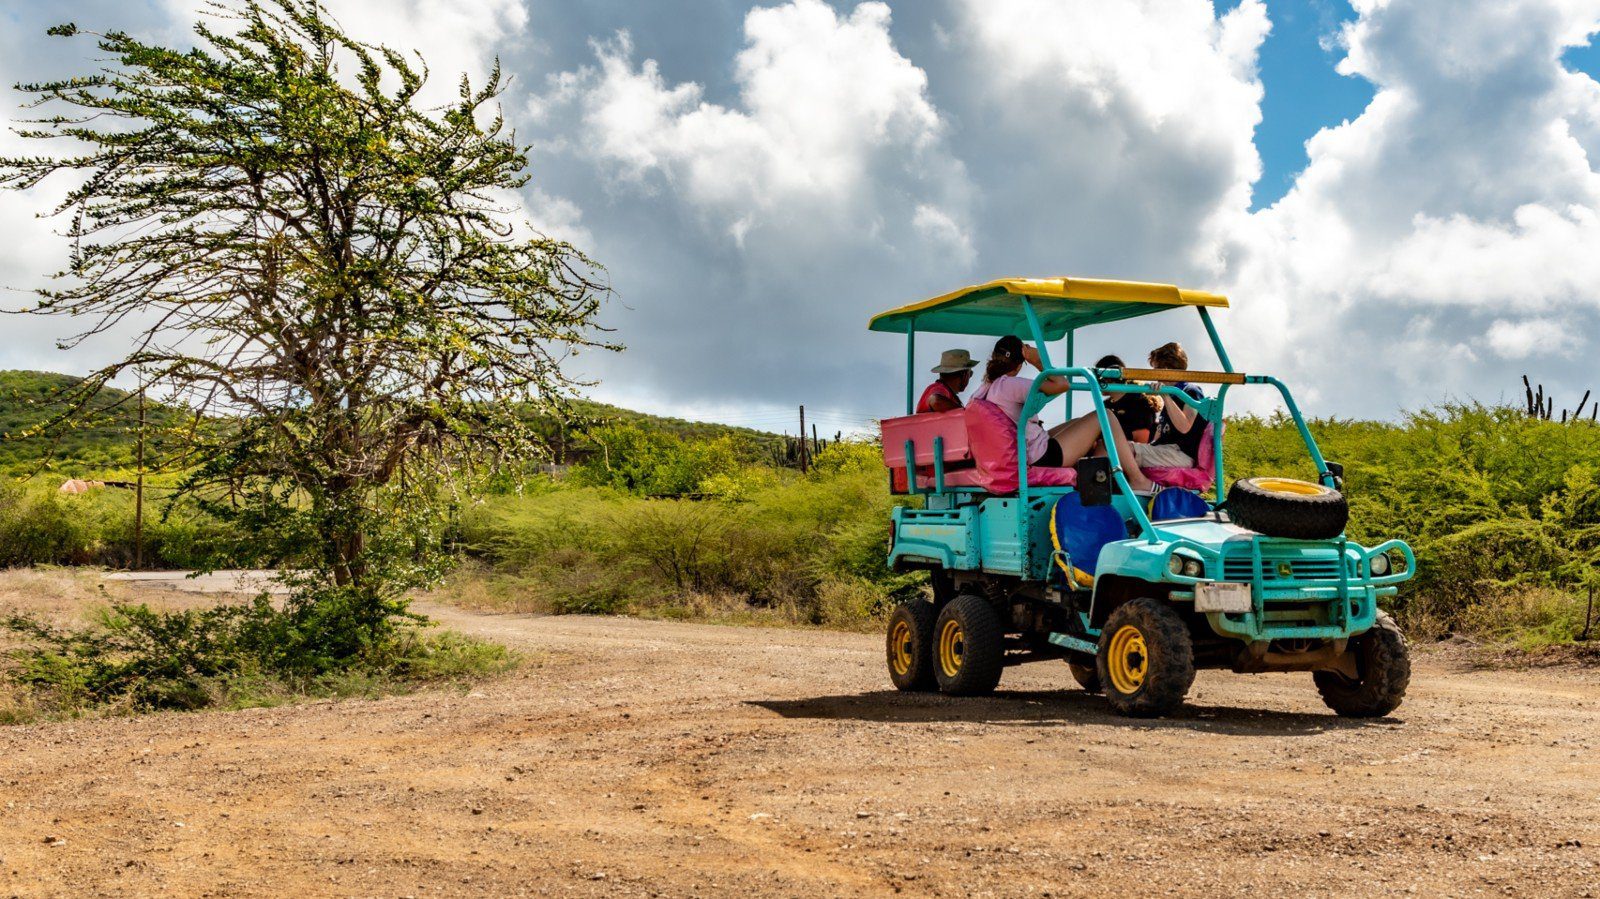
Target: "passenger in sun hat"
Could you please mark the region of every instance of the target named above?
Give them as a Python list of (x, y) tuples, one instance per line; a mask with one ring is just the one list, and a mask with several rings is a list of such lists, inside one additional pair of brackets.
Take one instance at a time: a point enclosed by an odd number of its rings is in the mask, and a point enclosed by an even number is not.
[(953, 411), (963, 407), (959, 394), (966, 390), (971, 380), (971, 374), (977, 363), (966, 349), (953, 349), (942, 352), (939, 365), (933, 367), (932, 371), (940, 377), (925, 389), (916, 407), (917, 414)]

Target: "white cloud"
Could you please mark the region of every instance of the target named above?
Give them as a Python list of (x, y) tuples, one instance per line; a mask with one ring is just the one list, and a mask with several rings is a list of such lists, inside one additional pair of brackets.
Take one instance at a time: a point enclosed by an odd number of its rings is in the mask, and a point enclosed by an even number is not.
[(895, 401), (899, 355), (864, 329), (869, 313), (966, 278), (974, 257), (971, 185), (951, 146), (946, 120), (929, 95), (926, 74), (893, 44), (888, 5), (869, 1), (838, 12), (821, 0), (795, 0), (749, 11), (724, 96), (697, 82), (673, 82), (654, 59), (639, 60), (627, 33), (595, 45), (594, 63), (549, 77), (547, 91), (529, 106), (553, 139), (539, 144), (536, 166), (587, 183), (578, 193), (597, 242), (591, 249), (608, 267), (621, 301), (606, 313), (630, 351), (589, 362), (606, 383), (601, 394), (620, 400), (647, 398), (655, 408), (803, 402), (851, 416)]
[(1593, 207), (1576, 204), (1555, 208), (1535, 203), (1517, 207), (1503, 220), (1479, 220), (1460, 214), (1444, 219), (1419, 216), (1404, 239), (1392, 247), (1379, 278), (1367, 286), (1374, 297), (1423, 304), (1501, 307), (1511, 311), (1541, 311), (1579, 303), (1600, 306), (1600, 216)]
[[(1514, 376), (1501, 365), (1466, 365), (1476, 344), (1501, 359), (1527, 359), (1539, 375), (1573, 388), (1593, 374), (1559, 357), (1572, 355), (1580, 339), (1572, 332), (1600, 310), (1600, 180), (1589, 152), (1597, 148), (1597, 84), (1561, 66), (1561, 53), (1600, 26), (1600, 2), (1563, 0), (1458, 3), (1444, 0), (1357, 0), (1358, 17), (1343, 33), (1342, 73), (1372, 81), (1378, 93), (1359, 118), (1317, 134), (1308, 144), (1309, 163), (1289, 193), (1273, 207), (1239, 223), (1226, 249), (1230, 287), (1240, 313), (1233, 324), (1252, 349), (1244, 364), (1282, 370), (1318, 389), (1330, 412), (1379, 415), (1428, 401), (1441, 390), (1493, 399), (1509, 387)], [(1429, 347), (1426, 353), (1403, 352), (1402, 346)]]
[(932, 245), (945, 247), (959, 266), (966, 267), (973, 264), (975, 255), (971, 238), (949, 214), (933, 205), (921, 204), (916, 207), (912, 223), (918, 234)]
[(1560, 322), (1540, 319), (1513, 321), (1498, 319), (1491, 324), (1485, 336), (1485, 343), (1494, 354), (1506, 360), (1522, 360), (1530, 357), (1570, 353), (1579, 343), (1578, 336)]
[(793, 233), (810, 224), (881, 240), (903, 223), (884, 220), (891, 215), (942, 217), (938, 241), (962, 243), (961, 210), (895, 201), (898, 189), (937, 195), (939, 203), (959, 204), (963, 172), (940, 146), (944, 125), (926, 94), (926, 75), (893, 47), (888, 32), (890, 12), (886, 4), (867, 1), (842, 17), (820, 0), (797, 0), (783, 6), (753, 9), (745, 19), (746, 46), (734, 61), (741, 108), (708, 102), (698, 83), (668, 84), (655, 61), (633, 62), (633, 45), (627, 33), (597, 47), (598, 68), (556, 77), (552, 94), (534, 101), (535, 112), (545, 116), (553, 103), (579, 103), (586, 150), (600, 156), (626, 189), (668, 190), (742, 248), (753, 229), (769, 227)]
[[(1000, 274), (1079, 274), (1190, 282), (1216, 279), (1225, 228), (1244, 215), (1261, 164), (1251, 139), (1262, 94), (1255, 57), (1269, 27), (1262, 1), (1248, 0), (1221, 17), (1207, 0), (1162, 0), (1109, 4), (1006, 0), (947, 0), (927, 58), (914, 60), (893, 43), (887, 6), (870, 1), (839, 12), (818, 0), (751, 10), (732, 69), (736, 103), (698, 84), (670, 80), (666, 63), (638, 59), (626, 34), (598, 46), (594, 65), (555, 75), (529, 109), (555, 137), (540, 146), (552, 158), (585, 160), (595, 174), (608, 227), (593, 226), (628, 310), (614, 319), (632, 349), (601, 371), (616, 396), (646, 384), (661, 396), (758, 399), (797, 390), (853, 408), (891, 408), (902, 388), (898, 344), (861, 331), (870, 312)], [(714, 358), (749, 345), (738, 356), (739, 378), (662, 360)], [(1186, 316), (1165, 339), (1198, 336), (1196, 320)], [(583, 205), (592, 224), (597, 213), (593, 195)], [(621, 207), (640, 222), (617, 221)], [(931, 86), (924, 65), (942, 73)]]
[(1227, 221), (1248, 207), (1250, 186), (1261, 170), (1251, 133), (1259, 121), (1262, 86), (1257, 75), (1257, 52), (1270, 27), (1262, 1), (1246, 0), (1220, 18), (1208, 0), (1142, 0), (1118, 3), (1065, 3), (1052, 0), (953, 0), (952, 47), (961, 53), (961, 80), (950, 87), (960, 97), (965, 157), (993, 213), (994, 239), (980, 244), (980, 257), (1005, 270), (1115, 275), (1156, 280), (1202, 280), (1218, 273), (1215, 246)]

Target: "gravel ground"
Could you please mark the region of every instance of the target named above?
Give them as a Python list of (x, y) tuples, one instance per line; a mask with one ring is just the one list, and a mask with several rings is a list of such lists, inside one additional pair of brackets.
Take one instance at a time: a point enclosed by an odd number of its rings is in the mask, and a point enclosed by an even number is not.
[(1593, 896), (1600, 892), (1600, 672), (1585, 668), (1475, 672), (1444, 650), (1419, 652), (1409, 700), (1392, 719), (1366, 723), (1339, 721), (1321, 706), (1306, 675), (1241, 676), (1203, 671), (1181, 715), (1152, 723), (1115, 718), (1056, 662), (1010, 669), (995, 698), (955, 700), (887, 691), (880, 638), (828, 632), (725, 627), (614, 618), (494, 616), (423, 604), (445, 626), (509, 643), (533, 656), (527, 669), (472, 690), (224, 713), (174, 714), (0, 728), (0, 895), (662, 896), (928, 895), (932, 896), (1257, 895)]

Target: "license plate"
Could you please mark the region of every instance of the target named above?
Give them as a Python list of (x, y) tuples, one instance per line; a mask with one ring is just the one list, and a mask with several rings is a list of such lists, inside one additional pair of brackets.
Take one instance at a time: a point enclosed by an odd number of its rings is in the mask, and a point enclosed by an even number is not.
[(1222, 612), (1231, 613), (1248, 612), (1252, 610), (1251, 585), (1246, 583), (1213, 582), (1196, 584), (1195, 601), (1195, 610), (1199, 612)]

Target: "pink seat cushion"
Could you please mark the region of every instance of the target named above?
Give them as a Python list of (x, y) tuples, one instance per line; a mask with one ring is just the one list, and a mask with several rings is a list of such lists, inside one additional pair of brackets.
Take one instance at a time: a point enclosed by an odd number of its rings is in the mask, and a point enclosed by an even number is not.
[(932, 466), (935, 460), (934, 447), (936, 439), (942, 439), (943, 462), (947, 465), (971, 459), (963, 410), (957, 409), (942, 413), (926, 413), (881, 420), (882, 447), (885, 464), (891, 468), (905, 468), (906, 462), (904, 446), (908, 440), (913, 444), (914, 463), (919, 466)]
[[(944, 483), (946, 487), (976, 487), (988, 489), (988, 480), (981, 470), (975, 467), (969, 467), (947, 471), (944, 477)], [(918, 488), (930, 489), (936, 486), (934, 476), (918, 474)]]
[[(1003, 410), (985, 400), (972, 400), (965, 410), (968, 441), (976, 466), (973, 486), (980, 486), (992, 493), (1002, 494), (1015, 492), (1019, 488), (1017, 425)], [(1029, 486), (1072, 486), (1075, 482), (1076, 473), (1074, 468), (1050, 468), (1029, 466)], [(947, 475), (947, 483), (952, 483)]]
[(1198, 450), (1195, 468), (1151, 467), (1142, 469), (1143, 473), (1153, 482), (1166, 486), (1201, 491), (1214, 485), (1215, 477), (1214, 425), (1208, 424), (1203, 434)]

